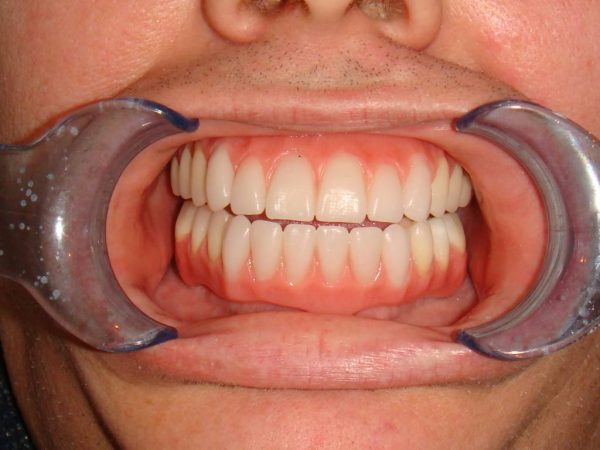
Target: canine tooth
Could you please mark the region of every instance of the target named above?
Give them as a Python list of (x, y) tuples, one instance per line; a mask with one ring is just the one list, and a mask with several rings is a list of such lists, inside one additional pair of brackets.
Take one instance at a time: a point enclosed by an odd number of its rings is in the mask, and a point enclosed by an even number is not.
[(322, 226), (317, 229), (317, 251), (319, 262), (320, 271), (325, 281), (330, 284), (336, 283), (342, 276), (346, 267), (347, 261), (349, 235), (346, 228), (338, 226)]
[(431, 201), (431, 188), (432, 180), (430, 171), (427, 160), (424, 155), (416, 154), (411, 158), (409, 174), (405, 183), (403, 192), (404, 208), (404, 214), (412, 220), (417, 222), (426, 220), (429, 214)]
[(467, 206), (470, 202), (472, 197), (472, 184), (470, 179), (467, 174), (463, 174), (461, 189), (460, 193), (458, 206), (463, 207)]
[(173, 157), (172, 161), (171, 159), (170, 174), (171, 188), (174, 195), (180, 196), (179, 181), (179, 163), (176, 157)]
[(283, 234), (283, 247), (284, 263), (288, 282), (293, 285), (300, 284), (306, 278), (314, 260), (314, 255), (316, 243), (316, 230), (314, 226), (301, 224), (290, 224), (285, 227)]
[(223, 269), (226, 280), (235, 280), (239, 277), (240, 271), (245, 264), (247, 264), (250, 252), (250, 236), (251, 222), (244, 216), (234, 216), (228, 225), (223, 240), (222, 251)]
[(183, 151), (181, 155), (179, 166), (179, 183), (180, 193), (181, 197), (187, 200), (191, 198), (191, 162), (192, 158), (189, 144), (186, 144)]
[(446, 205), (446, 201), (448, 193), (449, 173), (449, 168), (448, 163), (445, 157), (441, 157), (439, 160), (435, 175), (431, 187), (431, 191), (432, 195), (430, 211), (432, 216), (440, 217), (445, 213)]
[(388, 284), (394, 287), (400, 287), (404, 285), (408, 273), (410, 257), (410, 243), (407, 230), (402, 225), (394, 224), (387, 227), (383, 233), (382, 262), (386, 272)]
[(315, 185), (314, 174), (311, 164), (300, 154), (290, 154), (282, 157), (278, 163), (271, 178), (266, 201), (266, 216), (272, 220), (282, 219), (304, 221), (310, 221), (314, 220), (315, 196)]
[(433, 240), (431, 228), (427, 221), (413, 224), (408, 230), (410, 239), (411, 249), (411, 256), (420, 275), (425, 274), (430, 269), (433, 259)]
[(363, 222), (366, 216), (367, 202), (361, 162), (354, 156), (346, 153), (342, 153), (332, 157), (326, 164), (320, 183), (317, 204), (316, 219), (325, 222), (336, 222), (359, 223)]
[(227, 150), (224, 145), (220, 145), (211, 156), (208, 162), (206, 178), (206, 193), (209, 207), (213, 212), (224, 208), (229, 204), (232, 184), (234, 177), (234, 169)]
[(192, 229), (191, 239), (192, 247), (192, 252), (197, 252), (206, 237), (212, 213), (208, 207), (204, 206), (197, 210), (193, 220)]
[(199, 143), (197, 143), (192, 159), (191, 172), (191, 194), (194, 204), (199, 207), (203, 205), (207, 202), (206, 193), (206, 177), (207, 163), (206, 158)]
[(283, 232), (281, 227), (278, 223), (267, 221), (259, 220), (252, 223), (250, 235), (252, 262), (255, 276), (257, 280), (265, 280), (269, 279), (276, 273), (280, 266), (283, 241)]
[(456, 164), (453, 168), (449, 179), (448, 196), (446, 202), (446, 211), (453, 213), (458, 209), (459, 202), (462, 183), (463, 173), (462, 169), (460, 165)]
[(264, 172), (261, 162), (255, 157), (248, 157), (241, 163), (236, 172), (232, 186), (231, 193), (231, 208), (234, 213), (248, 215), (260, 214), (264, 211), (266, 196), (266, 185)]
[(395, 168), (390, 165), (381, 165), (376, 170), (372, 180), (368, 195), (368, 209), (367, 214), (370, 220), (374, 221), (394, 223), (398, 222), (403, 218), (402, 193), (402, 189), (399, 177)]
[(436, 218), (429, 219), (433, 242), (433, 253), (435, 261), (437, 262), (444, 271), (447, 269), (449, 261), (449, 240), (445, 223), (442, 218)]
[(214, 262), (216, 260), (221, 256), (223, 237), (226, 226), (231, 216), (226, 210), (220, 210), (212, 213), (209, 224), (207, 237), (208, 247), (208, 255), (210, 260)]
[(196, 209), (191, 201), (185, 201), (178, 215), (176, 222), (175, 230), (175, 234), (176, 240), (180, 240), (188, 236), (192, 229), (192, 225)]
[(350, 262), (355, 277), (360, 284), (367, 285), (375, 281), (378, 275), (379, 271), (382, 249), (382, 229), (375, 227), (356, 227), (350, 233)]
[(461, 222), (459, 218), (456, 214), (447, 214), (442, 217), (444, 221), (450, 244), (458, 250), (462, 252), (466, 250), (466, 241), (463, 227)]

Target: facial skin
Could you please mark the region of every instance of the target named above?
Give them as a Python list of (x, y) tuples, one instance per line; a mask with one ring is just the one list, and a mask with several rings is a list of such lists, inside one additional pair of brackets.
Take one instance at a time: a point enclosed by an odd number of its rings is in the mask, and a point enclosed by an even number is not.
[[(0, 141), (23, 142), (72, 109), (102, 98), (131, 95), (157, 100), (190, 115), (312, 133), (408, 125), (432, 119), (455, 117), (484, 102), (509, 97), (522, 96), (566, 114), (596, 135), (600, 135), (600, 60), (600, 5), (597, 0), (551, 0), (530, 2), (499, 0), (412, 0), (404, 2), (401, 14), (385, 22), (365, 15), (368, 1), (351, 8), (350, 1), (313, 0), (268, 12), (258, 12), (233, 0), (106, 1), (98, 2), (8, 0), (0, 3), (0, 27), (3, 37), (0, 55)], [(154, 374), (130, 355), (108, 355), (93, 351), (57, 329), (19, 286), (2, 281), (0, 292), (0, 337), (17, 399), (35, 441), (44, 448), (594, 448), (600, 440), (600, 336), (599, 332), (563, 351), (514, 370), (510, 376), (443, 385), (367, 390), (259, 389), (213, 383), (184, 383)]]

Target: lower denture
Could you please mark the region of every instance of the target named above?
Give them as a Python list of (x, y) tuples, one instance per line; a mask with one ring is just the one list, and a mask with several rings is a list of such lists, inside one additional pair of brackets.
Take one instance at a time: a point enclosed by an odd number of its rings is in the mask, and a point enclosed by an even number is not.
[(173, 159), (171, 166), (172, 193), (185, 199), (175, 226), (175, 255), (178, 271), (185, 284), (206, 286), (222, 298), (242, 302), (264, 302), (319, 313), (352, 314), (378, 306), (407, 303), (423, 297), (445, 297), (457, 290), (465, 281), (467, 260), (464, 231), (456, 210), (470, 203), (472, 192), (471, 182), (460, 166), (437, 147), (417, 140), (375, 135), (324, 135), (318, 136), (231, 138), (205, 140), (186, 145)]

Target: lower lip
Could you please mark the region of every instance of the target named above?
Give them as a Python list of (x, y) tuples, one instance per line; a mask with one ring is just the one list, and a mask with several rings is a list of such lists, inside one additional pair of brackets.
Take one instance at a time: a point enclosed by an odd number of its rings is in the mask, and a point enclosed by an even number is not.
[(133, 356), (138, 364), (164, 377), (193, 382), (204, 382), (261, 388), (318, 389), (377, 389), (488, 380), (497, 379), (521, 370), (525, 364), (521, 362), (501, 362), (481, 356), (451, 340), (452, 331), (447, 329), (432, 329), (410, 326), (388, 321), (353, 317), (327, 316), (293, 312), (266, 312), (234, 316), (224, 319), (212, 320), (186, 328), (180, 327), (181, 338), (137, 353)]

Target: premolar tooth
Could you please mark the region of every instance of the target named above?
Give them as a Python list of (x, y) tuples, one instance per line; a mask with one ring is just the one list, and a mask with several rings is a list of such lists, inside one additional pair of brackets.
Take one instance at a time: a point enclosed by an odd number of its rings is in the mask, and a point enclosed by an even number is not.
[(180, 193), (181, 197), (187, 200), (191, 198), (191, 166), (192, 158), (190, 150), (190, 145), (186, 144), (183, 151), (181, 155), (179, 166), (179, 183)]
[(252, 223), (250, 235), (252, 262), (255, 276), (258, 281), (270, 279), (276, 273), (280, 266), (283, 241), (283, 232), (281, 227), (278, 223), (267, 221), (259, 220)]
[(208, 255), (210, 260), (214, 262), (216, 260), (221, 256), (223, 237), (226, 226), (231, 216), (226, 210), (220, 210), (213, 213), (210, 219), (208, 231)]
[(462, 185), (463, 173), (461, 166), (457, 164), (455, 164), (450, 175), (448, 191), (448, 196), (446, 202), (446, 211), (453, 213), (458, 209), (459, 202)]
[(231, 189), (234, 177), (234, 169), (227, 150), (224, 145), (220, 145), (211, 156), (208, 162), (206, 178), (206, 193), (209, 207), (212, 211), (216, 211), (225, 208), (230, 202)]
[(212, 213), (208, 207), (204, 206), (197, 210), (193, 220), (191, 240), (193, 253), (197, 252), (206, 237)]
[(196, 213), (196, 209), (192, 202), (186, 201), (183, 205), (179, 213), (178, 217), (176, 221), (175, 230), (175, 234), (176, 240), (180, 240), (188, 236), (192, 229), (193, 220)]
[(466, 248), (466, 241), (463, 227), (461, 222), (459, 218), (456, 214), (447, 214), (442, 217), (444, 221), (450, 244), (455, 247), (458, 251), (464, 252)]
[(253, 215), (260, 214), (264, 211), (266, 195), (266, 185), (264, 172), (261, 162), (255, 157), (248, 157), (241, 163), (236, 172), (231, 191), (231, 205), (232, 211), (236, 214)]
[(399, 222), (403, 216), (402, 188), (398, 174), (395, 168), (390, 165), (381, 165), (377, 169), (373, 177), (369, 191), (368, 198), (368, 209), (367, 214), (370, 220), (375, 221), (393, 223)]
[(363, 222), (366, 216), (367, 202), (361, 162), (354, 156), (346, 153), (342, 153), (332, 157), (326, 164), (320, 183), (317, 205), (316, 219), (325, 222), (335, 222), (358, 223)]
[(347, 264), (348, 244), (349, 236), (346, 228), (338, 226), (322, 226), (317, 229), (317, 251), (319, 262), (320, 271), (326, 283), (333, 284), (337, 282), (343, 274)]
[(424, 275), (430, 269), (433, 259), (433, 240), (431, 228), (428, 222), (419, 222), (414, 224), (409, 228), (409, 232), (411, 248), (411, 255), (419, 274)]
[(410, 243), (407, 230), (402, 225), (394, 224), (389, 226), (384, 230), (383, 235), (382, 262), (385, 269), (388, 284), (394, 287), (403, 287), (408, 273), (410, 257)]
[(406, 181), (404, 185), (403, 195), (404, 205), (404, 214), (412, 220), (417, 222), (426, 220), (429, 215), (431, 200), (431, 189), (432, 179), (427, 159), (423, 155), (417, 154), (411, 158), (409, 173)]
[(367, 285), (375, 281), (378, 275), (379, 271), (382, 249), (382, 229), (375, 227), (355, 227), (350, 233), (350, 260), (352, 269), (355, 277), (360, 284)]
[(171, 159), (170, 174), (171, 188), (174, 195), (180, 196), (179, 181), (179, 163), (177, 157), (173, 157), (172, 161)]
[(298, 154), (289, 154), (281, 158), (271, 178), (266, 201), (266, 217), (275, 220), (280, 219), (304, 221), (310, 221), (314, 220), (315, 196), (315, 186), (314, 173), (312, 167), (305, 157)]
[(316, 231), (314, 226), (301, 224), (290, 224), (285, 227), (283, 234), (283, 251), (287, 281), (291, 284), (295, 285), (299, 284), (306, 279), (313, 263), (316, 240)]
[(250, 236), (251, 222), (244, 216), (235, 216), (230, 222), (227, 227), (223, 241), (222, 253), (223, 267), (225, 279), (232, 281), (238, 280), (242, 267), (247, 264), (250, 252)]
[(458, 206), (463, 207), (467, 206), (470, 202), (472, 197), (472, 184), (470, 179), (467, 174), (463, 174), (461, 189), (460, 193)]
[(445, 157), (441, 157), (439, 160), (435, 176), (432, 183), (431, 188), (432, 197), (430, 211), (432, 216), (440, 217), (445, 213), (446, 205), (446, 201), (448, 193), (449, 173), (449, 168), (448, 163)]
[(435, 217), (429, 220), (433, 242), (433, 252), (434, 258), (442, 270), (446, 271), (449, 261), (449, 240), (444, 219)]
[(194, 204), (199, 207), (203, 205), (207, 202), (206, 193), (206, 177), (207, 163), (206, 158), (200, 144), (196, 143), (194, 154), (192, 158), (191, 171), (191, 194)]

